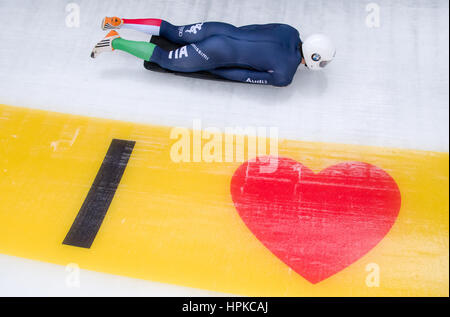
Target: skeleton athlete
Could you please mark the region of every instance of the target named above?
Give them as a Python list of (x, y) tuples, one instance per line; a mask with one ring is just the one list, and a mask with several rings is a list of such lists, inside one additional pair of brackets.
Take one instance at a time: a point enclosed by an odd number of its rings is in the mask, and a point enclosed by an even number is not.
[[(112, 29), (108, 35), (96, 45), (91, 54), (93, 59), (103, 52), (118, 50), (124, 51), (146, 61), (154, 63), (167, 70), (184, 73), (194, 73), (204, 71), (224, 79), (241, 82), (279, 86), (286, 86), (291, 83), (299, 65), (303, 64), (312, 70), (318, 70), (323, 68), (335, 58), (336, 49), (328, 37), (322, 34), (316, 34), (309, 37), (302, 43), (298, 30), (288, 25), (282, 24), (251, 25), (239, 27), (219, 22), (207, 22), (181, 26), (175, 26), (166, 21), (159, 19), (123, 19), (116, 17), (106, 17), (102, 23), (102, 30)], [(131, 41), (121, 38), (115, 30), (121, 28), (133, 29), (155, 36), (160, 36), (171, 42), (180, 45), (177, 49), (168, 51), (152, 43)]]

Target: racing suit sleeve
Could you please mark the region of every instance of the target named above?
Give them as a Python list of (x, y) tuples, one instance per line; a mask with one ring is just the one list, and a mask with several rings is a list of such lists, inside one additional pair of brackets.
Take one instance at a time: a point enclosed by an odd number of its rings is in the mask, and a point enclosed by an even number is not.
[(216, 75), (229, 80), (248, 83), (255, 84), (270, 85), (274, 85), (276, 82), (272, 73), (266, 72), (249, 70), (245, 69), (235, 68), (224, 68), (222, 69), (218, 69), (210, 70), (209, 72)]

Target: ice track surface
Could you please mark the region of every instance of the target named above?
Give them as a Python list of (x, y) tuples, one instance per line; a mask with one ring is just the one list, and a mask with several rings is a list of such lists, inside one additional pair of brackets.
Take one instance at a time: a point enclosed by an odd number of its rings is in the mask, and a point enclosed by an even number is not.
[[(280, 137), (299, 140), (371, 145), (448, 152), (449, 108), (448, 0), (375, 1), (380, 9), (380, 28), (368, 28), (366, 22), (368, 1), (347, 0), (309, 1), (285, 0), (227, 0), (179, 0), (175, 1), (161, 0), (138, 1), (112, 0), (61, 1), (1, 0), (0, 5), (2, 24), (0, 31), (0, 103), (90, 116), (161, 125), (191, 127), (193, 119), (201, 119), (204, 127), (244, 127), (249, 126), (278, 127)], [(149, 72), (144, 69), (140, 60), (121, 52), (105, 54), (94, 60), (89, 58), (91, 48), (106, 34), (100, 30), (100, 21), (106, 15), (163, 18), (175, 24), (185, 24), (203, 21), (222, 21), (238, 25), (278, 22), (291, 24), (299, 29), (304, 38), (311, 33), (322, 32), (329, 34), (337, 44), (337, 58), (324, 73), (312, 73), (300, 66), (292, 86), (281, 88), (196, 80)], [(67, 288), (65, 284), (66, 273), (63, 267), (0, 255), (0, 295), (214, 295), (214, 293), (85, 271), (81, 272), (81, 289)], [(80, 6), (80, 28), (66, 28), (66, 6), (69, 2)], [(128, 39), (147, 41), (150, 36), (123, 29), (119, 34)]]

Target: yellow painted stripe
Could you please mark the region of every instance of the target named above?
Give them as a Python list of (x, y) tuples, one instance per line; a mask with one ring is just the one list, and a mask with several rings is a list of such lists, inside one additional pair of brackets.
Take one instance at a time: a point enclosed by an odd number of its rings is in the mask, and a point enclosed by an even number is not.
[[(244, 295), (279, 296), (448, 296), (449, 278), (448, 214), (449, 210), (449, 154), (443, 153), (281, 140), (279, 146), (280, 155), (299, 161), (316, 172), (332, 165), (348, 161), (361, 161), (381, 167), (394, 178), (401, 191), (402, 205), (398, 218), (391, 231), (377, 246), (359, 260), (334, 276), (314, 285), (291, 270), (260, 243), (244, 224), (234, 206), (230, 194), (230, 179), (241, 163), (175, 163), (170, 160), (170, 150), (175, 141), (170, 139), (170, 128), (144, 125), (25, 109), (0, 105), (0, 253), (61, 264), (78, 263), (81, 268), (186, 286)], [(98, 234), (90, 250), (61, 244), (82, 204), (99, 169), (109, 145), (114, 138), (137, 141), (118, 189)], [(366, 280), (371, 262), (380, 268), (380, 287), (367, 287)]]

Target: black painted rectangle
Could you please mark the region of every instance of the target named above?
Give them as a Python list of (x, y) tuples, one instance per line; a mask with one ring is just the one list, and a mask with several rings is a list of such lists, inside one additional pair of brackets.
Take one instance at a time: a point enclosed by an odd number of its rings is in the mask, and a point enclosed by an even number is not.
[(86, 198), (62, 244), (85, 248), (90, 248), (98, 232), (114, 196), (133, 150), (135, 141), (113, 139), (101, 166)]

